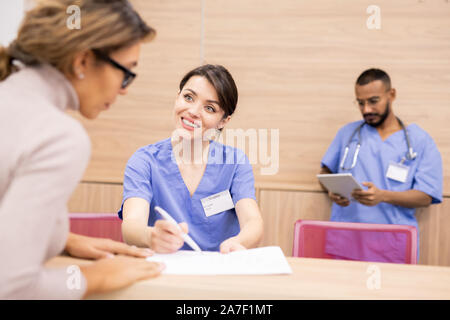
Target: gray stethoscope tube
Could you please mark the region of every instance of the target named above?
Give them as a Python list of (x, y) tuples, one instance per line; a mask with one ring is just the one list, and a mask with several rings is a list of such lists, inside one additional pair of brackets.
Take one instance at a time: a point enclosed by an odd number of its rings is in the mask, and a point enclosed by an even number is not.
[[(356, 164), (361, 145), (361, 128), (365, 125), (365, 121), (356, 128), (350, 137), (345, 148), (343, 157), (340, 164), (340, 168), (343, 170), (349, 170), (354, 168)], [(406, 158), (404, 157), (402, 160), (402, 164), (406, 159), (410, 160), (414, 160), (417, 156), (417, 153), (414, 152), (411, 146), (410, 142), (409, 135), (402, 121), (397, 117), (397, 119), (399, 122), (405, 135), (408, 150), (406, 154)], [(358, 139), (356, 149), (354, 153), (352, 164), (350, 168), (345, 168), (344, 166), (349, 150), (349, 146), (353, 138), (356, 133), (358, 134)]]

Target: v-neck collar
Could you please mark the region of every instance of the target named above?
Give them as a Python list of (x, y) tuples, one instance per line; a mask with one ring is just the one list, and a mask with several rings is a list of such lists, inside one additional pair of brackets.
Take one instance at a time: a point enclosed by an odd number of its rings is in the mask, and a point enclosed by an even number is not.
[(209, 169), (211, 161), (211, 156), (212, 150), (215, 146), (213, 140), (210, 140), (209, 143), (208, 158), (205, 169), (199, 183), (194, 191), (191, 196), (189, 189), (186, 184), (184, 180), (178, 165), (176, 162), (175, 155), (173, 154), (173, 150), (172, 145), (170, 139), (169, 140), (169, 148), (171, 161), (170, 161), (173, 167), (174, 172), (179, 180), (183, 184), (184, 188), (185, 191), (190, 198), (190, 199), (194, 199), (197, 193), (199, 193), (199, 189), (201, 190), (202, 185), (204, 182), (205, 178), (209, 173)]
[[(395, 139), (393, 138), (399, 134), (399, 133), (404, 134), (404, 132), (402, 128), (399, 130), (391, 134), (384, 140), (382, 139), (380, 134), (377, 129), (367, 124), (366, 123), (366, 127), (373, 132), (371, 133), (375, 135), (376, 135), (378, 142), (382, 143), (383, 144), (390, 142), (390, 140)], [(405, 125), (405, 130), (408, 130), (408, 128), (410, 125), (406, 126)]]

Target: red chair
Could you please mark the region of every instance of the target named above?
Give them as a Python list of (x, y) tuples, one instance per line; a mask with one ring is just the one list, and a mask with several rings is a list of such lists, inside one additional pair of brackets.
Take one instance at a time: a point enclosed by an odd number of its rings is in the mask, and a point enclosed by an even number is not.
[(325, 221), (299, 220), (295, 222), (294, 231), (294, 239), (292, 256), (296, 257), (300, 257), (365, 261), (413, 264), (417, 264), (417, 231), (415, 227), (404, 225), (353, 223)]
[(118, 241), (122, 241), (122, 235), (121, 228), (122, 220), (118, 218), (117, 214), (111, 213), (69, 213), (70, 223), (70, 231), (74, 233), (94, 237), (107, 238), (112, 239)]

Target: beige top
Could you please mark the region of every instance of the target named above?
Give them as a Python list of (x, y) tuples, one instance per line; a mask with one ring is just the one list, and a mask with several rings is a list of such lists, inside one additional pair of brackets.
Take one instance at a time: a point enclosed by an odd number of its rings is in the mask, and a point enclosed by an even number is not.
[(71, 269), (48, 269), (43, 266), (47, 260), (61, 253), (65, 246), (69, 229), (67, 206), (68, 199), (81, 178), (90, 158), (90, 140), (82, 125), (63, 111), (67, 108), (79, 109), (79, 102), (76, 92), (64, 75), (52, 67), (47, 65), (38, 67), (26, 67), (13, 74), (0, 84), (0, 254), (0, 299), (68, 299), (81, 298), (86, 290), (86, 281), (80, 272), (81, 279), (73, 279), (78, 273)]

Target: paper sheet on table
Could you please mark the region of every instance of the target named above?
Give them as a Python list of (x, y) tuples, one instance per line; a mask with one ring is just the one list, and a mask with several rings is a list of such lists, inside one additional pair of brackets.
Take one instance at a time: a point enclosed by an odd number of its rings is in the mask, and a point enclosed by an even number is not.
[(210, 275), (253, 275), (276, 274), (291, 274), (292, 271), (280, 247), (271, 246), (266, 247), (237, 251), (226, 254), (215, 252), (206, 251), (200, 252), (181, 250), (175, 253), (167, 254), (156, 254), (146, 259), (150, 261), (164, 262), (166, 266), (162, 274), (169, 274)]

